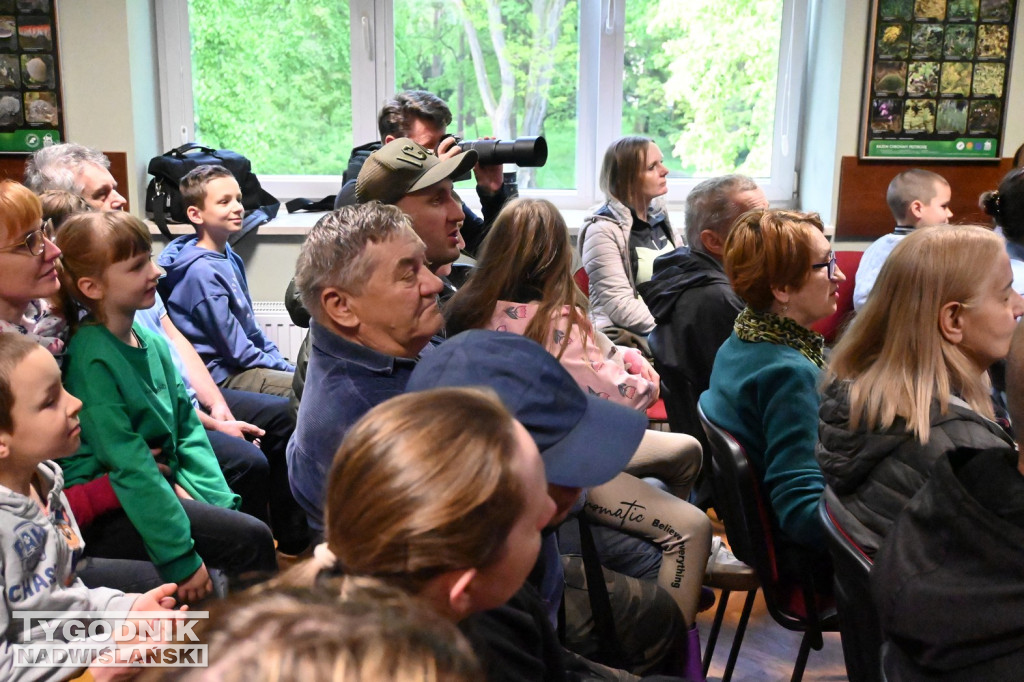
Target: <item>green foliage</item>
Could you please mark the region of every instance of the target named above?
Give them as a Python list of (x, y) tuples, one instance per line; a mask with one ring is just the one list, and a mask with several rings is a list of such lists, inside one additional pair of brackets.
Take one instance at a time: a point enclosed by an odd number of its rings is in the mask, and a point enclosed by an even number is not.
[(249, 157), (257, 174), (339, 174), (344, 170), (352, 144), (351, 121), (351, 75), (349, 56), (349, 12), (346, 0), (326, 4), (323, 0), (189, 0), (196, 130), (196, 139), (210, 146), (235, 149)]
[[(197, 138), (208, 145), (233, 148), (252, 158), (256, 172), (267, 174), (339, 174), (345, 168), (352, 141), (348, 2), (342, 0), (189, 0)], [(646, 134), (658, 142), (674, 175), (699, 176), (735, 171), (764, 176), (770, 168), (782, 0), (630, 0), (626, 5), (624, 88), (622, 134)], [(504, 130), (513, 136), (545, 134), (550, 151), (547, 167), (524, 173), (520, 181), (544, 188), (574, 188), (576, 180), (579, 0), (394, 0), (396, 89), (428, 89), (447, 101), (455, 117), (451, 130), (471, 139)], [(504, 95), (513, 102), (506, 116), (487, 109)], [(479, 77), (474, 63), (473, 34), (484, 77)]]
[[(688, 0), (674, 3), (667, 0), (655, 4), (648, 16), (651, 24), (671, 27), (673, 36), (660, 47), (672, 57), (668, 68), (671, 76), (664, 84), (665, 98), (678, 109), (686, 111), (689, 119), (671, 139), (673, 146), (662, 151), (670, 153), (692, 169), (692, 175), (702, 177), (737, 171), (761, 178), (770, 174), (781, 25), (782, 0)], [(632, 1), (627, 9), (632, 12)]]

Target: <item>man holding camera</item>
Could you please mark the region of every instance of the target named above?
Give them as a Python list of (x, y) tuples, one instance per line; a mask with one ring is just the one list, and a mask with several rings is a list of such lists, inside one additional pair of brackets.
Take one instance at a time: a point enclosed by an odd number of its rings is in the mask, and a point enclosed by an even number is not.
[[(399, 92), (383, 106), (378, 117), (378, 126), (382, 141), (363, 145), (354, 149), (343, 177), (345, 182), (335, 201), (335, 208), (354, 203), (355, 180), (365, 160), (374, 152), (393, 140), (404, 137), (435, 153), (440, 160), (452, 158), (461, 152), (454, 137), (446, 134), (447, 126), (452, 122), (452, 113), (446, 103), (434, 94), (420, 90)], [(483, 218), (476, 215), (462, 202), (462, 207), (465, 217), (461, 232), (465, 243), (463, 250), (471, 256), (475, 255), (495, 218), (507, 200), (516, 196), (515, 173), (505, 175), (501, 164), (477, 164), (474, 169)]]

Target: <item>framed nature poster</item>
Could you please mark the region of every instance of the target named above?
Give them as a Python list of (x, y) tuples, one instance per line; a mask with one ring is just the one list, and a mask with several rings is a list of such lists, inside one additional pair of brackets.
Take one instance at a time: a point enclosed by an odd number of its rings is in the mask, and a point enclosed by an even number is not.
[(874, 0), (865, 88), (861, 154), (863, 158), (938, 159), (998, 159), (1006, 114), (1006, 98), (1018, 0)]
[(63, 111), (60, 85), (54, 0), (0, 0), (0, 152), (30, 152), (45, 146), (63, 141)]

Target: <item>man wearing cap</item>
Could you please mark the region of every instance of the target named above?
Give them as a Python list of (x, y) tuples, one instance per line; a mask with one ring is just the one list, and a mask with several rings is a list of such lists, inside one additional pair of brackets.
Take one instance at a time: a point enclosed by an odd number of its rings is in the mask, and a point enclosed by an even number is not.
[[(544, 460), (550, 495), (559, 507), (545, 535), (540, 558), (528, 582), (506, 606), (470, 617), (460, 625), (471, 641), (490, 681), (563, 679), (570, 670), (574, 679), (637, 679), (624, 671), (612, 670), (562, 650), (553, 631), (565, 581), (553, 527), (564, 520), (584, 489), (605, 483), (621, 473), (638, 446), (647, 427), (644, 414), (584, 393), (560, 363), (541, 346), (520, 335), (472, 329), (446, 341), (420, 360), (406, 387), (411, 391), (447, 386), (485, 386), (495, 391), (512, 414), (525, 426), (536, 442)], [(650, 581), (641, 581), (605, 571), (611, 610), (617, 632), (614, 644), (622, 648), (619, 665), (646, 671), (659, 664), (679, 669), (685, 634), (682, 616), (669, 596)], [(698, 655), (696, 671), (701, 671)]]
[[(311, 529), (323, 533), (323, 485), (335, 452), (349, 427), (375, 405), (403, 392), (417, 356), (443, 324), (436, 299), (442, 283), (428, 268), (427, 248), (411, 227), (409, 219), (397, 207), (374, 203), (346, 207), (323, 216), (310, 232), (298, 258), (296, 280), (305, 305), (312, 315), (311, 330), (312, 341), (304, 399), (298, 412), (296, 428), (287, 448), (289, 480), (294, 496), (306, 512)], [(422, 162), (411, 149), (410, 166)]]
[[(426, 246), (427, 263), (431, 271), (441, 276), (441, 301), (446, 300), (456, 290), (445, 276), (445, 267), (458, 259), (462, 242), (460, 228), (465, 215), (453, 190), (453, 178), (469, 171), (476, 162), (477, 153), (472, 150), (441, 158), (407, 137), (390, 141), (366, 160), (354, 185), (359, 204), (375, 201), (396, 206), (410, 218), (412, 228)], [(304, 391), (310, 340), (308, 334), (299, 352), (293, 377), (293, 409), (297, 410)], [(309, 309), (305, 306), (299, 283), (294, 279), (285, 297), (293, 322), (305, 327)]]
[(375, 200), (396, 206), (409, 216), (414, 230), (426, 244), (428, 262), (434, 271), (457, 260), (460, 254), (461, 235), (460, 231), (465, 214), (453, 189), (453, 180), (473, 167), (477, 159), (476, 151), (461, 152), (452, 156), (442, 159), (409, 138), (399, 138), (389, 142), (367, 159), (359, 173), (355, 187), (355, 198), (360, 204)]

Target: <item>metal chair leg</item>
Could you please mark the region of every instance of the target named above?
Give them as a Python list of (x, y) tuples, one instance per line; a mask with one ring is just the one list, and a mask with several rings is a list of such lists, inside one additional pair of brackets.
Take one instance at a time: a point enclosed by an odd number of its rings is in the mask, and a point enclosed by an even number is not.
[(738, 659), (738, 655), (756, 596), (757, 589), (748, 592), (733, 640), (727, 665), (721, 682), (730, 682), (732, 674)]
[(791, 679), (791, 682), (801, 682), (804, 671), (811, 647), (813, 636), (809, 630), (803, 636)]
[(731, 590), (722, 589), (719, 599), (719, 602), (711, 629), (709, 633), (704, 655), (703, 664), (703, 671), (705, 678), (707, 677), (719, 633), (728, 603)]

